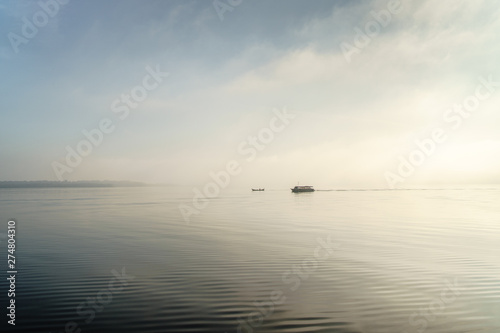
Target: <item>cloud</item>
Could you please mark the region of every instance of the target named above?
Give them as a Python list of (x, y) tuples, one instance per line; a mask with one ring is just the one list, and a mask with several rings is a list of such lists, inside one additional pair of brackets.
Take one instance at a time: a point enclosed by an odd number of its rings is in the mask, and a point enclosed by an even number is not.
[[(500, 78), (497, 64), (500, 53), (498, 8), (490, 1), (403, 1), (403, 10), (347, 63), (340, 47), (341, 42), (353, 43), (357, 31), (373, 18), (372, 11), (379, 12), (387, 7), (387, 1), (345, 2), (318, 1), (316, 5), (294, 0), (284, 7), (245, 2), (221, 23), (209, 3), (197, 1), (142, 4), (132, 1), (117, 4), (71, 3), (72, 9), (63, 13), (40, 41), (48, 44), (42, 60), (30, 57), (40, 50), (36, 44), (24, 57), (6, 60), (12, 65), (8, 72), (12, 82), (4, 78), (2, 84), (33, 98), (20, 100), (9, 93), (2, 103), (10, 111), (1, 120), (22, 124), (23, 118), (45, 120), (13, 149), (34, 157), (34, 150), (25, 149), (30, 141), (47, 144), (41, 158), (51, 178), (50, 161), (64, 155), (64, 147), (80, 140), (80, 130), (94, 126), (103, 117), (116, 117), (108, 108), (113, 100), (139, 83), (146, 67), (158, 65), (172, 74), (123, 122), (117, 122), (117, 130), (70, 176), (74, 179), (129, 178), (133, 180), (190, 183), (203, 182), (209, 173), (235, 157), (238, 144), (268, 124), (273, 108), (287, 107), (297, 114), (297, 120), (248, 165), (236, 183), (247, 184), (261, 180), (281, 186), (297, 180), (346, 186), (383, 183), (383, 172), (393, 168), (398, 154), (405, 154), (414, 149), (414, 139), (421, 137), (431, 128), (443, 125), (443, 111), (473, 93), (479, 76)], [(457, 181), (477, 181), (477, 171), (493, 180), (497, 160), (486, 157), (497, 152), (497, 146), (485, 142), (500, 142), (495, 104), (499, 97), (491, 97), (457, 132), (450, 132), (450, 140), (410, 181), (438, 181), (442, 175)], [(470, 158), (486, 164), (467, 162)], [(5, 132), (2, 139), (14, 134)]]

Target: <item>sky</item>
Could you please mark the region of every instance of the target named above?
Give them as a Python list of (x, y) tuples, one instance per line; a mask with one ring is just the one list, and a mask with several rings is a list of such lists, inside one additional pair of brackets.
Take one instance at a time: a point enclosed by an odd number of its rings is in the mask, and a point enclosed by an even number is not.
[(0, 86), (3, 93), (0, 102), (0, 180), (122, 180), (200, 186), (218, 177), (234, 186), (287, 188), (298, 183), (323, 188), (401, 188), (417, 186), (500, 184), (500, 8), (494, 0), (463, 1), (459, 0), (430, 1), (242, 0), (104, 0), (5, 0), (0, 3)]

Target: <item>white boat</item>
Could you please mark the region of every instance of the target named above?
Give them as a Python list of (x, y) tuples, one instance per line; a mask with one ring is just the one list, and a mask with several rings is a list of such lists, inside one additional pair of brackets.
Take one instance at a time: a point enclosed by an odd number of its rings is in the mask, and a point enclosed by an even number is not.
[(304, 192), (313, 192), (315, 191), (313, 187), (314, 186), (310, 186), (298, 185), (293, 188), (291, 188), (291, 191), (295, 193)]

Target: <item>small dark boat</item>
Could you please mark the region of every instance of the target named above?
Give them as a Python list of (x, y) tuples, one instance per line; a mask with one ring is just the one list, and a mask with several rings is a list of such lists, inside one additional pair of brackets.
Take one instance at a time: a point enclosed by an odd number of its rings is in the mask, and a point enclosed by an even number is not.
[(315, 191), (313, 187), (314, 186), (302, 186), (298, 185), (293, 188), (291, 188), (291, 191), (295, 193), (306, 192), (313, 192)]
[(255, 188), (257, 189), (252, 188), (252, 191), (263, 191), (266, 189), (262, 188)]

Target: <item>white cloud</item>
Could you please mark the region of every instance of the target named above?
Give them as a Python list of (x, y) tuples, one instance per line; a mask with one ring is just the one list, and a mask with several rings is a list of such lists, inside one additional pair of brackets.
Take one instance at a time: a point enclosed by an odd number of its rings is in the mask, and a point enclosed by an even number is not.
[[(119, 177), (151, 181), (202, 181), (207, 174), (234, 157), (236, 148), (240, 142), (267, 124), (272, 108), (287, 107), (297, 113), (297, 122), (288, 128), (246, 169), (241, 182), (259, 180), (285, 182), (311, 176), (312, 181), (333, 184), (379, 184), (383, 179), (383, 172), (393, 168), (396, 155), (409, 153), (414, 147), (413, 139), (423, 136), (429, 128), (441, 125), (444, 110), (474, 92), (478, 76), (500, 78), (497, 62), (500, 55), (498, 31), (500, 20), (495, 4), (488, 1), (404, 1), (403, 11), (347, 63), (339, 47), (342, 41), (352, 42), (356, 33), (353, 29), (372, 19), (370, 11), (386, 9), (387, 1), (360, 2), (336, 7), (328, 17), (314, 16), (288, 31), (283, 31), (284, 39), (250, 38), (254, 31), (234, 31), (224, 36), (235, 39), (224, 41), (211, 25), (215, 14), (207, 10), (197, 13), (192, 4), (177, 7), (165, 14), (165, 22), (154, 20), (130, 30), (127, 39), (111, 47), (108, 42), (123, 31), (112, 30), (103, 34), (103, 29), (114, 29), (106, 20), (88, 19), (88, 25), (70, 53), (83, 62), (89, 54), (98, 57), (71, 74), (70, 86), (74, 93), (71, 98), (96, 114), (113, 116), (109, 110), (109, 103), (136, 82), (146, 64), (150, 64), (153, 54), (170, 63), (161, 68), (173, 74), (133, 114), (89, 159), (76, 176), (102, 178), (120, 166)], [(477, 145), (473, 160), (485, 163), (464, 163), (473, 149), (467, 146), (476, 142), (500, 141), (498, 127), (492, 120), (498, 118), (494, 97), (484, 103), (459, 131), (449, 132), (451, 152), (445, 144), (412, 180), (435, 179), (446, 170), (460, 182), (478, 170), (492, 176), (496, 160), (484, 157), (496, 152), (495, 148)], [(211, 55), (186, 53), (184, 58), (166, 59), (174, 52), (178, 57), (180, 50), (197, 50), (200, 45), (225, 45), (236, 49), (211, 50)], [(193, 13), (195, 31), (201, 32), (195, 41), (183, 40), (183, 32), (173, 29), (180, 26), (195, 34), (181, 22)], [(154, 42), (154, 50), (145, 56), (141, 48)], [(105, 70), (112, 63), (115, 72)], [(297, 39), (288, 41), (289, 35)]]

